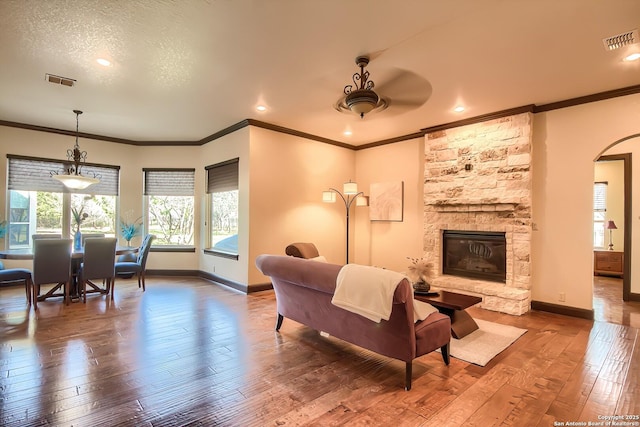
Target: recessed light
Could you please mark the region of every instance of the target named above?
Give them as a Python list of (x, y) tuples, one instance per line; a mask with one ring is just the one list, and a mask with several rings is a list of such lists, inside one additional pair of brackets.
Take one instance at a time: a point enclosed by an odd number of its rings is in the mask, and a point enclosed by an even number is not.
[(111, 62), (108, 60), (103, 58), (99, 58), (95, 61), (97, 62), (101, 65), (106, 67), (111, 65)]
[(624, 58), (625, 61), (634, 61), (640, 59), (640, 53), (634, 53), (629, 55)]
[(263, 105), (258, 105), (256, 108), (257, 111), (259, 111), (263, 112), (267, 110), (267, 107)]
[(350, 136), (352, 135), (352, 131), (347, 130), (342, 133), (346, 136)]
[(460, 112), (464, 112), (465, 111), (465, 107), (463, 106), (456, 106), (454, 109), (454, 111), (460, 113)]

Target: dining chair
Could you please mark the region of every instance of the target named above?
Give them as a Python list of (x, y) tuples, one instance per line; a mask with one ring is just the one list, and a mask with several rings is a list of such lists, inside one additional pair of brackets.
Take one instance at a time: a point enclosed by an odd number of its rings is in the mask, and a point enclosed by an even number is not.
[(33, 234), (32, 236), (32, 240), (45, 239), (61, 239), (63, 235), (59, 234)]
[(87, 239), (96, 238), (103, 238), (107, 236), (103, 233), (82, 233), (81, 240), (83, 247)]
[[(105, 238), (94, 237), (86, 240), (84, 244), (84, 250), (83, 259), (78, 274), (78, 278), (83, 294), (83, 300), (86, 304), (87, 288), (88, 284), (97, 292), (108, 295), (111, 291), (111, 299), (113, 299), (113, 285), (115, 274), (116, 238)], [(97, 279), (103, 279), (104, 288), (103, 288), (91, 281)]]
[(30, 270), (21, 268), (16, 268), (4, 269), (4, 265), (0, 271), (0, 283), (24, 282), (27, 302), (30, 306), (32, 302), (32, 274)]
[(146, 263), (152, 242), (155, 239), (155, 235), (149, 234), (144, 237), (144, 238), (138, 252), (137, 258), (135, 262), (116, 262), (115, 269), (116, 274), (123, 274), (132, 273), (137, 275), (138, 285), (140, 287), (145, 291), (145, 277)]
[(34, 309), (37, 309), (37, 299), (40, 292), (40, 286), (44, 284), (56, 284), (44, 297), (59, 296), (53, 293), (62, 287), (64, 290), (62, 295), (66, 304), (69, 304), (69, 295), (71, 283), (71, 268), (72, 246), (72, 239), (35, 239), (33, 242), (34, 246), (33, 257), (33, 296), (32, 298)]

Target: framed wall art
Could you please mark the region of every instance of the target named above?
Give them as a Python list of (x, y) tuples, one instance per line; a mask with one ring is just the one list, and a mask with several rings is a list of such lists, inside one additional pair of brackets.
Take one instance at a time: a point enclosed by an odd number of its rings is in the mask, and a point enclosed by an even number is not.
[(373, 183), (370, 187), (370, 221), (394, 221), (403, 222), (403, 181), (395, 181), (397, 182)]

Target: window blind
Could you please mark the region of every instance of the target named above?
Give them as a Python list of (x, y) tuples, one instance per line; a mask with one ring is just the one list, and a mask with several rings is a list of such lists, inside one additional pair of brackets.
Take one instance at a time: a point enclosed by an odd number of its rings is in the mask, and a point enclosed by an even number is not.
[(158, 169), (144, 168), (144, 195), (167, 196), (194, 196), (195, 169)]
[(598, 182), (594, 184), (594, 211), (599, 212), (606, 212), (606, 204), (607, 188), (608, 182)]
[(238, 176), (239, 174), (239, 159), (238, 158), (206, 167), (207, 173), (207, 193), (212, 193), (225, 192), (234, 190), (238, 190), (239, 182)]
[(56, 160), (7, 155), (8, 161), (8, 189), (12, 190), (66, 193), (76, 193), (96, 195), (119, 195), (119, 166), (89, 164), (82, 167), (82, 174), (90, 177), (94, 173), (99, 177), (100, 182), (82, 190), (71, 190), (58, 181), (52, 178), (51, 172), (61, 173), (68, 162)]

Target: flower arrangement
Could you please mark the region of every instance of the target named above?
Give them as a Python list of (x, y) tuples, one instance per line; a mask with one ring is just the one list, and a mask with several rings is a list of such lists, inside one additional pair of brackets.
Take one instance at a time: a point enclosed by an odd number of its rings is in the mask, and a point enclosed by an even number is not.
[(430, 286), (429, 282), (432, 276), (433, 267), (433, 263), (429, 262), (423, 258), (415, 258), (407, 257), (407, 259), (411, 261), (411, 265), (408, 266), (409, 273), (407, 275), (414, 285), (414, 288), (418, 289), (419, 288), (428, 290)]
[(89, 217), (88, 213), (84, 212), (84, 204), (80, 209), (74, 208), (71, 209), (76, 228), (76, 232), (79, 232), (81, 224)]
[(121, 217), (120, 222), (120, 233), (123, 238), (127, 241), (127, 245), (130, 246), (130, 242), (132, 238), (140, 234), (141, 229), (142, 225), (141, 216), (134, 220), (130, 220), (131, 212), (127, 212), (124, 217)]

